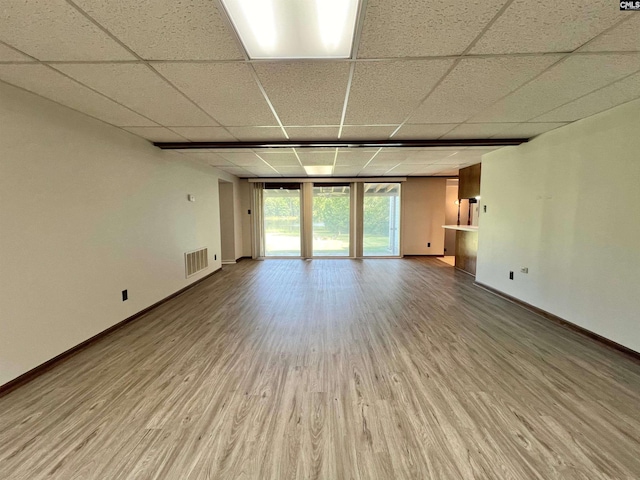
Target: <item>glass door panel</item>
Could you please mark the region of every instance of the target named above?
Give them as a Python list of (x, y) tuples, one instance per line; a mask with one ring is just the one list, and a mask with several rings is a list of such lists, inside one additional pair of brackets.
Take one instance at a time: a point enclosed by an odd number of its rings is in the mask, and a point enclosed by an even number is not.
[(349, 256), (350, 252), (350, 185), (322, 185), (316, 184), (313, 188), (313, 256)]
[(265, 256), (288, 256), (301, 257), (301, 205), (300, 188), (298, 184), (291, 184), (284, 186), (279, 186), (272, 184), (266, 184), (263, 194), (264, 230)]
[(400, 256), (400, 237), (400, 183), (365, 183), (364, 191), (363, 226), (363, 256)]

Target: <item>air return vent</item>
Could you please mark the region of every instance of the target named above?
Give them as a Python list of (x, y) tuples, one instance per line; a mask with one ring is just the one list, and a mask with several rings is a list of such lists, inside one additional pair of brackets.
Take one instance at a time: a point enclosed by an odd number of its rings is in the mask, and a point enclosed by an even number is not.
[(200, 249), (185, 253), (185, 269), (187, 278), (207, 268), (208, 266), (208, 248), (205, 247)]

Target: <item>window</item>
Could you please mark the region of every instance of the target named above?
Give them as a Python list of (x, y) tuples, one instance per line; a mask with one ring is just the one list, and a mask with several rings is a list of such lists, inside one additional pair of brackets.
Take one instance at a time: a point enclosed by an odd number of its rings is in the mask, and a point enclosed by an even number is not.
[(399, 224), (400, 220), (400, 183), (364, 183), (363, 226), (363, 256), (399, 256), (400, 252)]
[(400, 219), (401, 205), (400, 198), (401, 184), (388, 182), (354, 183), (332, 183), (326, 182), (302, 183), (271, 182), (259, 185), (260, 205), (255, 208), (263, 214), (255, 226), (262, 236), (256, 239), (256, 250), (266, 257), (300, 257), (304, 258), (341, 257), (400, 257)]
[(315, 184), (313, 188), (313, 256), (350, 256), (350, 198), (351, 194), (349, 184), (340, 185), (332, 184)]
[(265, 256), (288, 256), (301, 257), (301, 213), (300, 184), (280, 184), (266, 183), (263, 193), (264, 237)]

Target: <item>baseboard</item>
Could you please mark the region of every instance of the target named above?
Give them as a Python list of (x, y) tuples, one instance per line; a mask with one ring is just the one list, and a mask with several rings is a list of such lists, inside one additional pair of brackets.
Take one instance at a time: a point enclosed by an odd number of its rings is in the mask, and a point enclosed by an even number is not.
[(0, 398), (19, 387), (25, 384), (76, 354), (87, 347), (118, 329), (130, 323), (159, 306), (185, 292), (220, 271), (222, 269), (217, 269), (198, 280), (170, 295), (150, 306), (116, 324), (49, 360), (3, 385), (0, 385)]
[(224, 260), (220, 262), (222, 263), (220, 264), (225, 265), (232, 265), (237, 263), (237, 261), (235, 260)]
[[(463, 269), (459, 267), (455, 266), (454, 265), (455, 270), (470, 276), (474, 278), (475, 278), (475, 274), (474, 274)], [(478, 285), (480, 286), (479, 283)], [(481, 287), (484, 288), (486, 287)], [(491, 292), (494, 293), (496, 292)]]
[(587, 329), (553, 314), (489, 286), (479, 282), (474, 282), (476, 286), (518, 305), (544, 318), (576, 332), (584, 336), (596, 341), (620, 352), (630, 357), (635, 361), (640, 363), (640, 353), (628, 347), (622, 345)]

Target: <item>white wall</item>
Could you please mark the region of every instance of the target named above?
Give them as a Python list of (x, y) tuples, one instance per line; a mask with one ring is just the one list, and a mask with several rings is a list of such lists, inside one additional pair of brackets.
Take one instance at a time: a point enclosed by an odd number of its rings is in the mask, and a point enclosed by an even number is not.
[[(529, 143), (492, 152), (483, 157), (481, 188), (482, 204), (488, 208), (480, 217), (477, 281), (497, 289), (634, 350), (640, 351), (640, 102), (635, 101), (540, 136)], [(529, 275), (520, 274), (520, 267), (529, 267)], [(510, 281), (507, 274), (511, 270), (515, 271), (515, 279)]]
[[(0, 83), (0, 385), (5, 383), (173, 293), (221, 266), (218, 197), (218, 177), (237, 182), (235, 177), (185, 160), (183, 155), (161, 151), (142, 139), (21, 90)], [(183, 253), (203, 246), (209, 247), (210, 269), (185, 280)], [(122, 303), (120, 292), (128, 288), (129, 300)], [(196, 196), (196, 203), (187, 202), (187, 193)]]
[[(402, 254), (407, 255), (444, 255), (445, 232), (442, 226), (445, 222), (446, 178), (413, 178), (409, 177), (402, 185), (402, 240)], [(427, 243), (431, 243), (431, 247), (427, 247)]]

